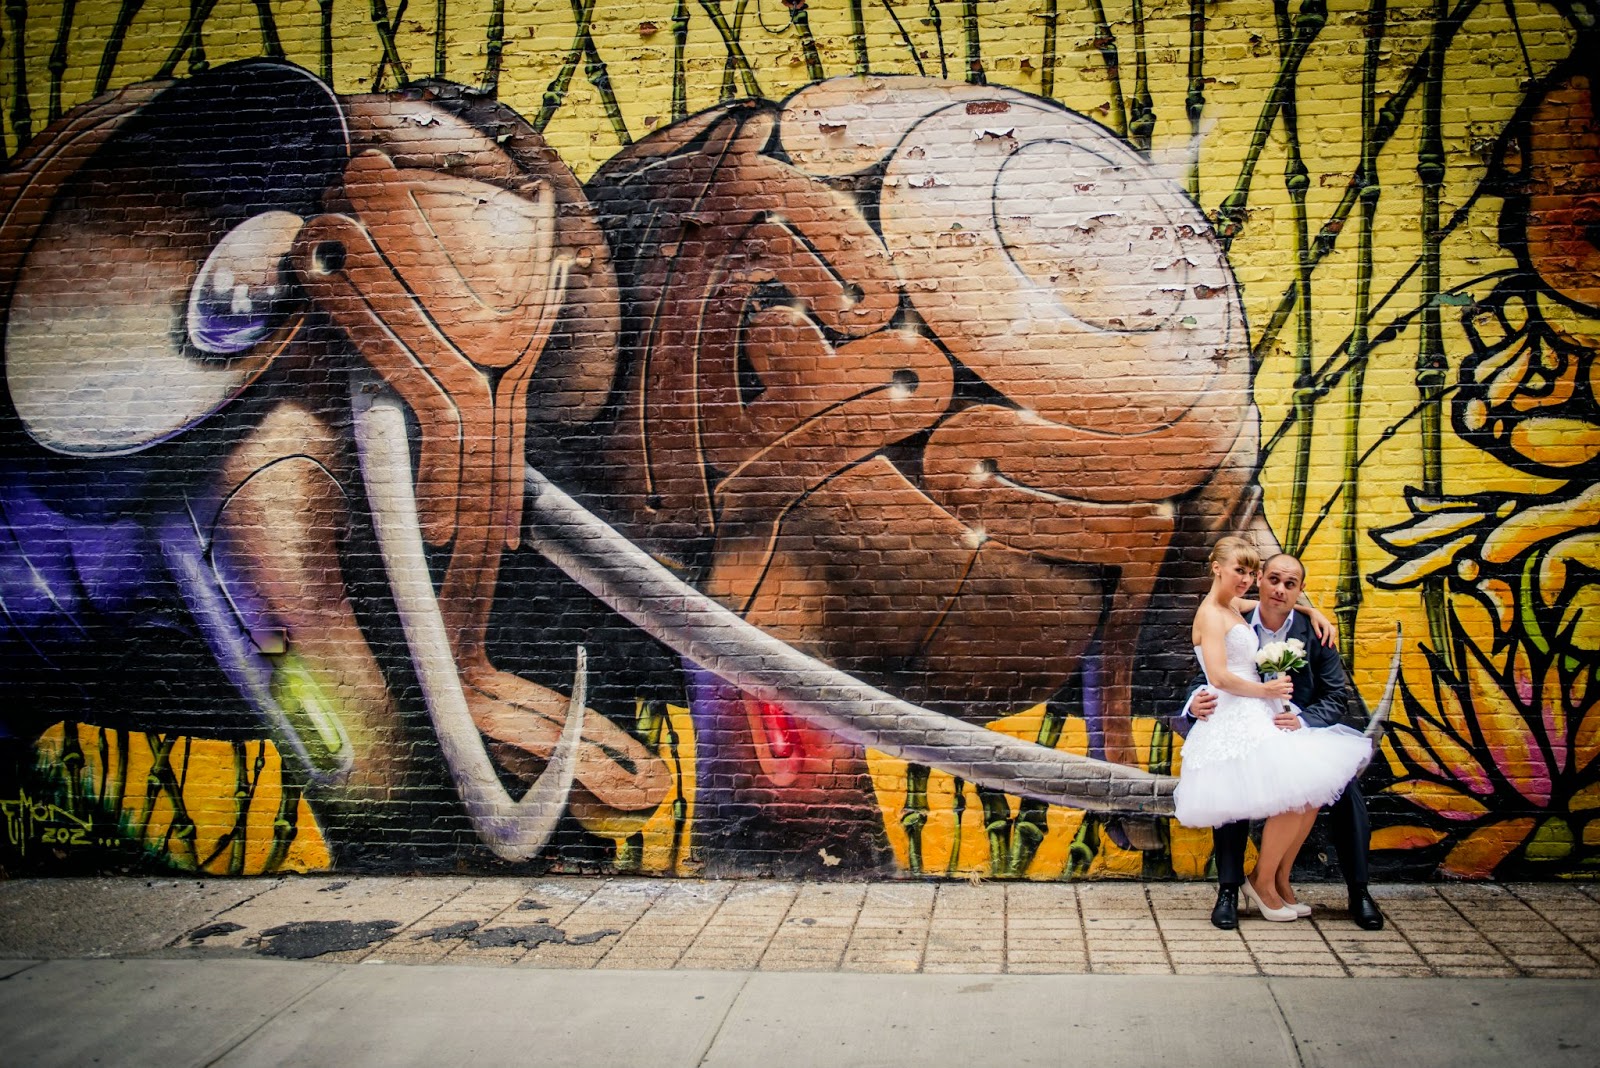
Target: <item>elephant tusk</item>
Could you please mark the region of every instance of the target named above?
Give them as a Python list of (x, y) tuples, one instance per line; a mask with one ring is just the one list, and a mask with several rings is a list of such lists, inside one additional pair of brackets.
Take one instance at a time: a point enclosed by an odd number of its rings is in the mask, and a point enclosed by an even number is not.
[(1022, 741), (906, 702), (792, 648), (676, 578), (668, 570), (530, 466), (526, 467), (528, 542), (593, 595), (665, 645), (759, 700), (771, 702), (849, 741), (995, 789), (1079, 809), (1171, 815), (1174, 778)]
[(1364, 733), (1372, 744), (1372, 751), (1356, 772), (1358, 779), (1370, 764), (1386, 728), (1401, 671), (1401, 660), (1403, 644), (1402, 627), (1397, 621), (1395, 645), (1385, 689), (1376, 708), (1368, 711), (1368, 720)]
[(354, 375), (351, 388), (358, 451), (376, 537), (410, 655), (446, 765), (475, 832), (496, 856), (511, 861), (530, 859), (549, 841), (565, 808), (573, 780), (586, 700), (586, 652), (579, 647), (573, 688), (560, 740), (545, 769), (519, 802), (511, 799), (490, 762), (483, 737), (472, 720), (426, 559), (417, 509), (404, 409), (397, 396), (369, 375)]

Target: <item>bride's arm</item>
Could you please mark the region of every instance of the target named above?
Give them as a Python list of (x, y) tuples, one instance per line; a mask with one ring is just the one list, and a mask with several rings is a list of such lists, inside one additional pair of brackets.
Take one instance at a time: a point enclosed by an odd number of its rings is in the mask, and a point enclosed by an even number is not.
[(1215, 687), (1240, 696), (1263, 698), (1290, 698), (1293, 692), (1293, 682), (1285, 675), (1266, 683), (1241, 677), (1228, 669), (1224, 638), (1229, 627), (1226, 621), (1209, 615), (1197, 620), (1201, 656), (1209, 682)]
[[(1305, 614), (1311, 625), (1314, 632), (1323, 645), (1331, 647), (1336, 644), (1338, 636), (1337, 625), (1323, 613), (1302, 593), (1295, 606), (1296, 610)], [(1248, 619), (1260, 604), (1258, 600), (1247, 598), (1235, 598), (1232, 602), (1233, 609)]]

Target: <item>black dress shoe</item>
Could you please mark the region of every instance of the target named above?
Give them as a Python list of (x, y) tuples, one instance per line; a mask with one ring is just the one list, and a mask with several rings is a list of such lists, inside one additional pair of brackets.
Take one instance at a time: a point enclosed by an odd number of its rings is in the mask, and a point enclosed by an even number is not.
[(1211, 923), (1220, 930), (1235, 930), (1238, 925), (1238, 887), (1231, 885), (1221, 885), (1218, 889), (1217, 899), (1210, 916)]
[(1384, 917), (1365, 887), (1352, 887), (1349, 892), (1349, 911), (1353, 922), (1362, 929), (1374, 931), (1382, 929), (1384, 925)]

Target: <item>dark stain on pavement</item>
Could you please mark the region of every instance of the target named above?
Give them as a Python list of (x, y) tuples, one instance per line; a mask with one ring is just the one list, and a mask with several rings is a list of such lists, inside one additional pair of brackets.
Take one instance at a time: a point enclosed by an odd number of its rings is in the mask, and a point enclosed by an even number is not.
[(201, 942), (210, 937), (229, 934), (244, 929), (242, 925), (230, 922), (220, 922), (201, 927), (189, 933), (188, 938), (189, 942)]
[(260, 954), (290, 959), (308, 959), (329, 953), (359, 949), (387, 940), (401, 923), (391, 920), (357, 922), (345, 920), (317, 920), (289, 923), (262, 931), (263, 942), (259, 950)]
[(564, 930), (545, 923), (537, 923), (531, 925), (496, 927), (472, 933), (468, 938), (478, 948), (497, 948), (521, 945), (530, 949), (544, 943), (574, 945), (588, 945), (605, 938), (621, 934), (619, 930), (607, 929), (578, 935), (568, 936)]
[(461, 938), (477, 930), (480, 925), (478, 921), (470, 920), (463, 920), (421, 932), (412, 936), (413, 941), (428, 939), (436, 943), (455, 938)]

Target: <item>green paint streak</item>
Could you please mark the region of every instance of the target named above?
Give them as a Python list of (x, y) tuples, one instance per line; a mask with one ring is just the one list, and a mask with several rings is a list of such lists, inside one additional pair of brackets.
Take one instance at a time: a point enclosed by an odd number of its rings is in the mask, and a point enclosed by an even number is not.
[(1242, 230), (1254, 172), (1271, 130), (1297, 77), (1299, 66), (1327, 21), (1326, 0), (1302, 0), (1294, 26), (1294, 38), (1283, 56), (1273, 86), (1258, 118), (1245, 160), (1233, 191), (1222, 203), (1217, 212), (1216, 228), (1225, 251)]
[(1201, 122), (1205, 106), (1204, 85), (1204, 47), (1206, 23), (1205, 0), (1190, 0), (1189, 25), (1190, 33), (1185, 106), (1190, 125), (1190, 162), (1187, 185), (1190, 197), (1198, 203), (1200, 192), (1200, 178)]
[[(1285, 185), (1291, 201), (1294, 225), (1296, 283), (1299, 294), (1293, 401), (1298, 437), (1290, 489), (1290, 504), (1284, 544), (1298, 556), (1304, 549), (1301, 533), (1310, 471), (1314, 413), (1312, 398), (1312, 316), (1311, 269), (1308, 244), (1307, 194), (1309, 187), (1309, 175), (1302, 156), (1298, 132), (1297, 91), (1292, 80), (1286, 87), (1282, 107), (1286, 144)], [(1292, 44), (1287, 0), (1274, 0), (1274, 10), (1279, 31), (1280, 49), (1286, 59)]]
[(1148, 157), (1156, 120), (1149, 86), (1145, 15), (1143, 0), (1132, 0), (1132, 16), (1135, 34), (1135, 80), (1128, 121), (1128, 138), (1133, 147)]
[(118, 13), (103, 48), (93, 94), (97, 97), (107, 91), (129, 28), (142, 7), (143, 0), (122, 0)]
[[(1423, 408), (1420, 424), (1422, 459), (1422, 490), (1435, 497), (1443, 492), (1441, 410), (1437, 401), (1443, 391), (1449, 362), (1443, 346), (1441, 310), (1435, 299), (1439, 294), (1441, 282), (1440, 202), (1446, 171), (1446, 159), (1442, 136), (1442, 112), (1445, 52), (1448, 46), (1449, 0), (1435, 0), (1432, 48), (1424, 91), (1422, 128), (1417, 159), (1417, 173), (1422, 185), (1420, 223), (1422, 246), (1421, 289), (1422, 319), (1415, 369), (1415, 382)], [(1442, 579), (1430, 576), (1423, 584), (1422, 595), (1433, 645), (1448, 669), (1452, 664)]]
[(850, 0), (849, 6), (851, 21), (851, 33), (850, 38), (855, 55), (853, 73), (859, 76), (864, 75), (870, 71), (870, 60), (866, 40), (862, 0)]
[(1046, 0), (1042, 16), (1043, 26), (1043, 40), (1041, 48), (1041, 96), (1053, 97), (1055, 92), (1055, 80), (1057, 57), (1059, 17), (1057, 0)]
[(269, 0), (254, 0), (257, 11), (259, 32), (262, 40), (263, 55), (269, 59), (284, 60), (286, 55), (283, 48)]
[(894, 8), (891, 0), (882, 0), (885, 11), (893, 22), (904, 45), (911, 57), (919, 75), (926, 76), (926, 71), (921, 58), (909, 34)]
[[(1400, 87), (1379, 110), (1374, 135), (1374, 155), (1380, 154), (1399, 127), (1411, 100), (1420, 86), (1432, 61), (1433, 48), (1432, 44), (1409, 69)], [(1360, 194), (1360, 175), (1358, 171), (1349, 181), (1339, 204), (1319, 232), (1315, 240), (1313, 258), (1314, 266), (1334, 250), (1344, 225)], [(1270, 348), (1292, 311), (1297, 298), (1297, 287), (1291, 283), (1253, 346), (1254, 365), (1258, 366), (1263, 353)], [(1450, 17), (1445, 38), (1445, 47), (1481, 0), (1460, 0)]]
[(806, 0), (784, 0), (790, 11), (790, 20), (799, 37), (808, 77), (811, 81), (821, 81), (825, 76), (816, 42), (809, 24), (808, 6)]
[(1090, 8), (1095, 24), (1094, 44), (1100, 52), (1105, 69), (1109, 96), (1111, 127), (1119, 136), (1127, 136), (1127, 118), (1120, 80), (1120, 61), (1116, 40), (1105, 13), (1103, 0), (1090, 0)]
[(927, 21), (932, 25), (940, 58), (940, 64), (941, 78), (948, 79), (949, 75), (945, 47), (942, 34), (942, 19), (937, 0), (929, 0)]
[(63, 0), (59, 18), (56, 36), (47, 65), (50, 78), (47, 115), (49, 122), (54, 122), (62, 116), (62, 87), (67, 64), (67, 52), (70, 34), (75, 14), (76, 0)]
[(505, 0), (492, 0), (486, 31), (485, 49), (486, 55), (485, 68), (480, 87), (483, 93), (490, 97), (498, 97), (498, 84), (503, 67), (505, 40)]
[(929, 807), (927, 792), (930, 773), (926, 765), (908, 764), (906, 770), (906, 792), (901, 819), (901, 823), (907, 838), (907, 857), (909, 870), (915, 874), (922, 874), (924, 870), (922, 835), (929, 816)]
[(5, 8), (11, 31), (13, 67), (13, 101), (11, 115), (17, 153), (25, 148), (32, 138), (32, 123), (31, 106), (27, 86), (26, 40), (27, 7), (26, 0), (6, 0)]
[[(700, 5), (710, 18), (739, 72), (747, 96), (753, 98), (761, 98), (763, 94), (755, 75), (743, 51), (739, 40), (732, 30), (718, 0), (700, 0)], [(587, 5), (592, 7), (594, 0), (586, 0)]]
[(1361, 410), (1364, 399), (1364, 376), (1370, 353), (1371, 285), (1373, 269), (1373, 240), (1377, 207), (1382, 193), (1377, 165), (1376, 94), (1377, 71), (1386, 27), (1387, 0), (1371, 0), (1367, 17), (1362, 96), (1362, 157), (1357, 176), (1361, 209), (1358, 245), (1354, 321), (1350, 344), (1350, 368), (1345, 410), (1343, 475), (1340, 488), (1343, 495), (1339, 572), (1334, 613), (1339, 624), (1341, 654), (1347, 663), (1354, 663), (1355, 631), (1363, 596), (1359, 555), (1359, 451)]
[(672, 27), (674, 46), (673, 54), (671, 119), (675, 122), (687, 117), (685, 53), (689, 20), (687, 0), (677, 0), (672, 20)]
[(381, 43), (383, 51), (372, 85), (372, 93), (380, 92), (387, 71), (392, 68), (395, 73), (397, 86), (402, 88), (409, 83), (409, 76), (398, 52), (394, 35), (404, 16), (409, 0), (400, 0), (392, 19), (389, 17), (386, 0), (370, 0), (370, 17)]
[(970, 84), (983, 85), (987, 84), (983, 61), (978, 19), (978, 0), (963, 0), (963, 21), (966, 45), (966, 82)]

